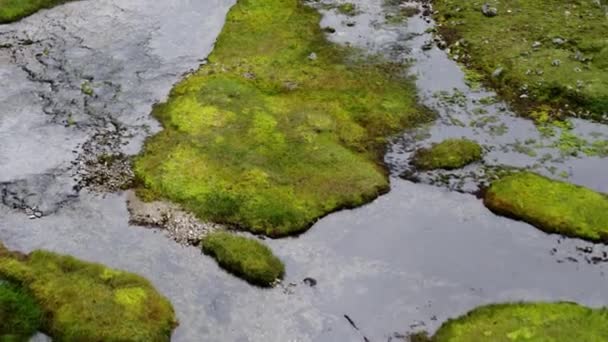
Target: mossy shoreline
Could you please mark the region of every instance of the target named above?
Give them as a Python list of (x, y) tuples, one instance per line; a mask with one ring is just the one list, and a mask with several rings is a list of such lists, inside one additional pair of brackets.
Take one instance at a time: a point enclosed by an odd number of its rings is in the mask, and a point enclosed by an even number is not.
[(430, 119), (431, 115), (416, 104), (415, 90), (411, 81), (405, 77), (405, 66), (366, 56), (354, 50), (328, 43), (319, 25), (320, 13), (297, 0), (241, 0), (232, 8), (207, 64), (172, 89), (168, 102), (155, 106), (153, 113), (165, 130), (147, 140), (142, 154), (134, 162), (139, 185), (138, 194), (145, 194), (148, 199), (164, 198), (179, 203), (203, 220), (224, 224), (272, 237), (296, 235), (305, 231), (318, 219), (337, 210), (358, 207), (389, 191), (388, 172), (383, 162), (387, 138), (407, 128)]
[(575, 3), (563, 0), (531, 1), (488, 1), (488, 5), (497, 9), (498, 16), (488, 17), (483, 14), (481, 8), (483, 3), (446, 0), (433, 0), (438, 33), (450, 45), (450, 54), (486, 84), (493, 88), (514, 107), (517, 112), (524, 116), (532, 116), (535, 111), (547, 111), (553, 119), (562, 119), (568, 116), (575, 116), (608, 123), (608, 42), (602, 38), (608, 36), (608, 26), (605, 9), (592, 1)]
[(568, 342), (579, 341), (598, 342), (608, 340), (608, 308), (592, 309), (569, 302), (558, 302), (554, 303), (540, 302), (522, 302), (485, 305), (474, 309), (459, 317), (446, 321), (432, 337), (423, 332), (410, 335), (410, 341), (415, 342), (516, 342), (523, 341), (550, 342)]
[(0, 24), (10, 23), (16, 21), (33, 14), (42, 9), (48, 9), (74, 0), (0, 0)]
[[(33, 300), (42, 314), (39, 321), (29, 320), (34, 326), (29, 326), (23, 333), (32, 334), (36, 331), (42, 331), (57, 341), (169, 341), (173, 330), (178, 324), (172, 307), (168, 300), (157, 292), (147, 280), (134, 274), (108, 268), (100, 264), (85, 262), (72, 257), (39, 250), (26, 254), (9, 251), (0, 243), (0, 280), (10, 284)], [(18, 311), (33, 305), (23, 300), (18, 307), (10, 309)], [(28, 314), (35, 319), (35, 312)]]

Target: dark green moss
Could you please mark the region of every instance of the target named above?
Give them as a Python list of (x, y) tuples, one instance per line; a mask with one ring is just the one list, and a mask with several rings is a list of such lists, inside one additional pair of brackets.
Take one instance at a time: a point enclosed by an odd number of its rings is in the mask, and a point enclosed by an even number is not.
[(42, 330), (58, 341), (168, 341), (176, 324), (175, 316), (171, 304), (153, 288), (147, 280), (133, 274), (107, 268), (99, 264), (85, 262), (74, 258), (44, 251), (35, 251), (28, 255), (22, 255), (10, 252), (0, 245), (0, 277), (20, 285), (23, 289), (28, 291), (38, 304), (43, 312)]
[(432, 338), (423, 339), (419, 341), (438, 342), (521, 342), (527, 341), (542, 342), (564, 342), (585, 341), (592, 342), (608, 341), (608, 309), (591, 309), (572, 303), (545, 303), (539, 302), (537, 303), (517, 303), (488, 305), (480, 307), (458, 318), (450, 320), (443, 324)]
[(174, 88), (167, 103), (156, 106), (154, 113), (165, 129), (147, 141), (142, 154), (135, 162), (135, 171), (142, 185), (153, 191), (147, 192), (178, 202), (204, 220), (233, 225), (258, 233), (277, 237), (303, 232), (318, 218), (338, 209), (363, 205), (389, 189), (386, 169), (382, 165), (386, 137), (427, 118), (427, 112), (420, 111), (415, 103), (415, 92), (410, 81), (402, 77), (404, 66), (364, 57), (356, 58), (353, 51), (328, 43), (319, 25), (320, 14), (296, 0), (241, 0), (231, 10), (208, 63)]
[(608, 196), (586, 188), (563, 182), (554, 180), (529, 172), (522, 172), (507, 176), (492, 183), (484, 196), (484, 203), (489, 209), (498, 214), (523, 220), (548, 233), (556, 233), (573, 237), (577, 237), (596, 242), (601, 241), (608, 242)]
[(29, 337), (36, 333), (40, 327), (42, 314), (40, 309), (32, 297), (22, 289), (10, 283), (0, 280), (0, 341), (27, 341)]
[[(574, 107), (579, 112), (589, 111), (589, 118), (599, 119), (608, 112), (608, 71), (607, 65), (608, 45), (608, 24), (605, 7), (596, 1), (547, 0), (541, 1), (487, 1), (489, 5), (498, 9), (498, 15), (491, 18), (484, 16), (481, 10), (482, 2), (450, 0), (435, 0), (434, 5), (438, 12), (439, 32), (451, 45), (451, 53), (469, 68), (474, 69), (484, 76), (484, 81), (493, 86), (504, 96), (512, 102), (523, 115), (527, 115), (541, 105), (549, 105), (551, 116), (558, 117), (571, 114)], [(501, 73), (494, 73), (501, 68)]]
[(434, 144), (428, 149), (423, 148), (416, 151), (413, 156), (411, 162), (418, 170), (425, 170), (444, 169), (449, 170), (461, 168), (473, 162), (481, 160), (483, 151), (480, 145), (473, 141), (466, 139), (448, 139), (440, 143)]
[(0, 0), (0, 23), (9, 23), (30, 15), (41, 9), (53, 7), (72, 0)]
[(284, 274), (284, 265), (272, 252), (269, 248), (262, 243), (254, 239), (247, 238), (224, 232), (217, 232), (207, 235), (202, 241), (202, 248), (204, 253), (214, 257), (220, 266), (235, 275), (244, 279), (253, 284), (266, 287), (272, 285), (277, 279), (281, 279)]

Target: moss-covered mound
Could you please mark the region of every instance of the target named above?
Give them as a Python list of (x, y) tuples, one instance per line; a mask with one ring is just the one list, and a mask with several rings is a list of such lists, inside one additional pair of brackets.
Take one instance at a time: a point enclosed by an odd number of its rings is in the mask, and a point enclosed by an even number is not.
[(262, 243), (256, 240), (235, 235), (225, 232), (218, 232), (207, 235), (202, 241), (203, 252), (215, 258), (221, 267), (253, 284), (261, 286), (271, 286), (275, 280), (283, 277), (284, 273), (284, 265), (272, 252), (269, 248)]
[(591, 309), (572, 303), (528, 303), (498, 304), (479, 307), (463, 316), (444, 323), (433, 337), (425, 339), (421, 333), (415, 341), (442, 342), (526, 342), (530, 341), (539, 342), (571, 342), (576, 341), (599, 342), (608, 341), (608, 309)]
[(410, 81), (401, 77), (402, 66), (365, 58), (348, 58), (350, 51), (328, 43), (319, 27), (319, 13), (296, 0), (241, 0), (231, 10), (208, 63), (174, 88), (167, 103), (156, 106), (154, 113), (165, 129), (147, 141), (142, 155), (135, 161), (135, 171), (146, 191), (180, 203), (204, 220), (235, 225), (255, 232), (277, 237), (304, 231), (319, 217), (341, 208), (362, 205), (389, 189), (386, 169), (381, 165), (386, 137), (428, 116), (415, 107), (414, 91)]
[(429, 149), (420, 149), (415, 152), (410, 163), (420, 170), (425, 170), (444, 169), (449, 170), (461, 168), (482, 158), (482, 147), (474, 141), (463, 139), (447, 139), (440, 143), (434, 144)]
[[(535, 107), (546, 105), (554, 112), (558, 108), (562, 108), (562, 114), (570, 114), (573, 107), (580, 107), (590, 111), (590, 117), (599, 119), (601, 115), (608, 112), (608, 28), (606, 1), (581, 1), (559, 0), (528, 1), (516, 0), (467, 1), (459, 0), (434, 0), (434, 8), (438, 10), (439, 31), (451, 46), (451, 53), (458, 56), (458, 60), (478, 72), (501, 93), (517, 105), (524, 116), (536, 111)], [(484, 4), (488, 5), (485, 16), (481, 8)], [(497, 16), (492, 16), (492, 8), (497, 9)]]
[(25, 341), (39, 330), (42, 316), (42, 313), (35, 301), (31, 296), (18, 287), (5, 281), (0, 280), (0, 341)]
[(133, 274), (111, 269), (98, 264), (84, 262), (69, 256), (64, 256), (44, 251), (35, 251), (27, 256), (9, 252), (0, 245), (0, 277), (19, 285), (33, 297), (43, 312), (42, 330), (58, 341), (168, 341), (176, 322), (171, 304), (153, 288), (149, 282), (141, 277)]
[(484, 203), (489, 209), (498, 214), (523, 220), (549, 233), (556, 233), (573, 237), (577, 237), (596, 242), (601, 241), (608, 242), (608, 196), (586, 188), (563, 182), (554, 180), (529, 172), (523, 172), (504, 177), (491, 184), (484, 196)]
[(0, 0), (0, 23), (9, 23), (30, 15), (41, 9), (54, 7), (55, 6), (72, 0)]

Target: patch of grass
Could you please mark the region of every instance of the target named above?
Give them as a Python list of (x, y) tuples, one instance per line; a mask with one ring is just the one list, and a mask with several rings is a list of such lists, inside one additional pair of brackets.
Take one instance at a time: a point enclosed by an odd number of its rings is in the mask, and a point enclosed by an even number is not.
[(438, 342), (516, 342), (522, 341), (547, 342), (569, 342), (576, 341), (599, 342), (608, 340), (608, 309), (591, 309), (572, 303), (563, 302), (553, 303), (534, 302), (532, 303), (515, 303), (487, 305), (477, 308), (458, 318), (449, 320), (443, 324), (434, 336), (430, 338), (422, 338), (413, 341)]
[(10, 283), (0, 280), (0, 341), (26, 341), (39, 330), (42, 312), (32, 297), (22, 289)]
[(413, 156), (411, 162), (417, 169), (422, 170), (444, 169), (449, 170), (461, 168), (482, 158), (482, 147), (475, 142), (467, 139), (447, 139), (440, 143), (434, 144), (429, 148), (423, 148), (416, 151)]
[[(571, 110), (575, 109), (589, 118), (600, 120), (608, 120), (608, 39), (608, 24), (605, 7), (596, 1), (580, 1), (558, 0), (534, 1), (509, 0), (503, 1), (487, 1), (489, 5), (498, 9), (498, 15), (490, 18), (483, 15), (481, 9), (483, 2), (474, 2), (451, 0), (435, 0), (434, 5), (438, 12), (439, 32), (451, 46), (452, 55), (458, 55), (458, 60), (485, 76), (485, 81), (514, 103), (521, 114), (526, 115), (543, 105), (549, 106), (551, 116), (558, 117), (572, 114)], [(502, 68), (499, 78), (491, 75)]]
[(0, 0), (0, 24), (16, 21), (32, 14), (41, 9), (50, 8), (72, 0)]
[(283, 277), (284, 273), (284, 265), (272, 252), (269, 248), (262, 243), (254, 239), (247, 238), (224, 232), (217, 232), (207, 235), (202, 241), (202, 248), (204, 253), (214, 257), (220, 266), (239, 277), (244, 279), (253, 284), (261, 286), (271, 286), (275, 280)]
[(586, 188), (563, 182), (554, 180), (529, 172), (522, 172), (505, 177), (494, 182), (485, 193), (484, 203), (489, 209), (498, 214), (520, 219), (531, 224), (548, 233), (555, 233), (584, 239), (595, 242), (608, 241), (608, 196)]
[(176, 322), (171, 304), (153, 288), (148, 281), (137, 275), (107, 268), (99, 264), (84, 262), (72, 257), (39, 250), (26, 255), (10, 252), (0, 245), (0, 277), (16, 284), (27, 290), (39, 305), (43, 313), (42, 330), (56, 340), (71, 341), (168, 341)]
[(141, 184), (164, 198), (178, 202), (204, 220), (236, 226), (273, 237), (303, 232), (318, 218), (338, 209), (363, 205), (389, 189), (387, 173), (382, 161), (387, 137), (419, 122), (428, 121), (430, 114), (417, 108), (412, 82), (403, 77), (404, 66), (375, 58), (357, 57), (355, 51), (329, 43), (319, 26), (320, 16), (316, 11), (297, 0), (240, 0), (229, 12), (225, 26), (206, 65), (177, 85), (173, 90), (168, 101), (155, 107), (153, 114), (164, 125), (164, 130), (146, 142), (143, 152), (135, 162), (135, 171)]

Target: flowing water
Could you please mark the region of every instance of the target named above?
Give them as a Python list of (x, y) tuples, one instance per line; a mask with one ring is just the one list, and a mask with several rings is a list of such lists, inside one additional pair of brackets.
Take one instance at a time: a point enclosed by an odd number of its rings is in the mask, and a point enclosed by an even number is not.
[[(0, 28), (0, 196), (0, 239), (10, 248), (26, 251), (43, 248), (142, 274), (173, 302), (181, 324), (174, 333), (174, 341), (343, 341), (389, 341), (412, 329), (436, 329), (445, 319), (459, 315), (480, 304), (514, 300), (568, 300), (591, 306), (607, 305), (605, 246), (545, 234), (525, 224), (492, 215), (473, 195), (447, 190), (458, 187), (450, 182), (444, 187), (410, 183), (397, 177), (405, 168), (413, 145), (424, 145), (451, 136), (466, 136), (480, 141), (487, 148), (486, 163), (528, 166), (549, 174), (554, 169), (536, 165), (546, 152), (556, 157), (542, 160), (567, 173), (571, 181), (608, 192), (602, 169), (608, 165), (604, 158), (562, 156), (557, 149), (549, 148), (535, 156), (513, 147), (517, 140), (542, 139), (531, 122), (513, 116), (500, 102), (485, 106), (486, 113), (480, 115), (478, 99), (493, 95), (485, 90), (470, 90), (459, 67), (441, 49), (421, 49), (432, 36), (425, 31), (433, 24), (417, 16), (400, 25), (384, 23), (387, 9), (380, 0), (357, 2), (362, 13), (352, 18), (325, 9), (322, 25), (336, 28), (330, 39), (410, 61), (422, 103), (437, 111), (440, 118), (432, 125), (396, 138), (386, 157), (392, 173), (392, 192), (361, 208), (334, 213), (318, 221), (308, 232), (296, 238), (265, 240), (286, 263), (287, 275), (282, 286), (267, 290), (256, 288), (222, 271), (196, 248), (179, 246), (159, 231), (129, 225), (124, 193), (99, 195), (77, 188), (74, 176), (86, 144), (120, 144), (125, 153), (134, 153), (140, 147), (142, 138), (159, 128), (148, 116), (152, 104), (165, 98), (173, 84), (208, 54), (232, 1), (186, 0), (166, 2), (101, 0), (74, 2)], [(486, 126), (468, 125), (479, 115), (496, 116), (490, 124), (507, 126), (507, 132), (501, 135)], [(605, 127), (576, 120), (576, 129), (599, 138), (608, 132)], [(446, 94), (457, 88), (465, 100), (446, 101)], [(93, 88), (95, 96), (88, 95), (82, 85)], [(316, 279), (314, 287), (304, 278)]]

